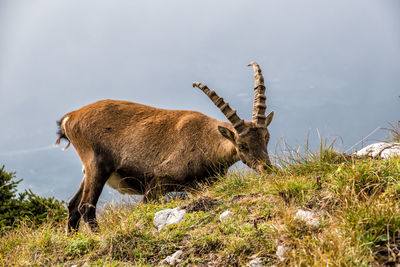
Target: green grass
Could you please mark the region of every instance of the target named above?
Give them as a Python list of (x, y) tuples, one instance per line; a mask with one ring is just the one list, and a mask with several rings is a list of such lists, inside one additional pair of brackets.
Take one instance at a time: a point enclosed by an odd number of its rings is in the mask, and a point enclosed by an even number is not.
[[(343, 155), (333, 150), (333, 146), (322, 144), (318, 152), (301, 156), (295, 153), (285, 158), (281, 157), (280, 168), (274, 168), (271, 174), (259, 175), (252, 172), (236, 171), (225, 177), (220, 177), (212, 186), (204, 186), (187, 200), (176, 200), (164, 204), (162, 200), (136, 206), (128, 203), (107, 205), (99, 217), (100, 231), (93, 234), (84, 223), (78, 233), (70, 236), (65, 233), (66, 222), (57, 223), (50, 221), (38, 228), (22, 225), (6, 233), (0, 240), (0, 266), (69, 266), (76, 264), (80, 266), (86, 263), (90, 266), (145, 266), (156, 265), (163, 259), (179, 249), (183, 251), (181, 266), (207, 264), (224, 266), (244, 265), (257, 256), (267, 265), (324, 266), (367, 266), (400, 263), (400, 157), (387, 160), (358, 159)], [(153, 226), (153, 216), (158, 210), (197, 203), (202, 203), (207, 200), (216, 200), (206, 209), (187, 213), (184, 221), (157, 231)], [(319, 217), (320, 227), (310, 227), (294, 217), (298, 209), (313, 210)], [(275, 253), (280, 244), (288, 248), (287, 259), (281, 263)], [(219, 222), (219, 214), (229, 209), (234, 215), (229, 221)]]

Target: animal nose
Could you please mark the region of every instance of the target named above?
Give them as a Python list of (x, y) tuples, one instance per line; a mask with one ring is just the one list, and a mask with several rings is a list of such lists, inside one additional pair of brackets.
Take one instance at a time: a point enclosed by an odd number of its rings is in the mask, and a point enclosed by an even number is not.
[(267, 165), (265, 164), (260, 164), (257, 169), (259, 170), (257, 171), (261, 173), (265, 172), (268, 172), (270, 169), (271, 168)]
[(271, 172), (271, 170), (272, 166), (270, 162), (264, 163), (266, 162), (261, 162), (259, 163), (257, 168), (260, 173), (267, 172)]

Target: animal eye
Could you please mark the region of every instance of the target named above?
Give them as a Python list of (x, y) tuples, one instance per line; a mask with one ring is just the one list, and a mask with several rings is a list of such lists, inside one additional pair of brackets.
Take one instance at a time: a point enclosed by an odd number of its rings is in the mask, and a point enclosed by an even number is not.
[(244, 144), (238, 144), (238, 147), (240, 151), (247, 151), (248, 149), (246, 145)]

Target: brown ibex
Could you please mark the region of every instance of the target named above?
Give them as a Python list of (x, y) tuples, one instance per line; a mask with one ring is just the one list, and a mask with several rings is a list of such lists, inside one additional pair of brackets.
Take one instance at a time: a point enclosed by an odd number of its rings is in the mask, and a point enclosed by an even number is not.
[(270, 137), (267, 128), (273, 118), (273, 111), (265, 116), (266, 102), (264, 79), (258, 64), (253, 62), (248, 65), (253, 67), (255, 78), (253, 113), (251, 122), (244, 122), (224, 100), (206, 86), (196, 81), (192, 86), (201, 89), (222, 112), (230, 122), (216, 120), (196, 111), (170, 110), (160, 109), (126, 101), (108, 100), (99, 101), (67, 114), (59, 122), (59, 135), (56, 144), (63, 138), (68, 140), (74, 146), (84, 167), (84, 177), (77, 192), (68, 204), (69, 215), (68, 224), (69, 231), (78, 229), (81, 216), (93, 229), (97, 227), (96, 216), (96, 205), (105, 183), (122, 193), (142, 194), (149, 198), (157, 187), (167, 191), (180, 190), (221, 172), (225, 172), (231, 165), (240, 160), (256, 171), (267, 170), (271, 164), (266, 147)]

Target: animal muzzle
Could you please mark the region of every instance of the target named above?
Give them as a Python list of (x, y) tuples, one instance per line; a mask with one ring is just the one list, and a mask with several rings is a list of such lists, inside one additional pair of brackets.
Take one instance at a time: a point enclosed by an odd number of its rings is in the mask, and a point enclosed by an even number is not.
[(263, 173), (267, 172), (267, 173), (271, 172), (272, 166), (271, 162), (270, 161), (268, 157), (267, 160), (263, 161), (258, 161), (253, 168), (255, 170), (259, 173)]
[(259, 164), (256, 169), (258, 171), (256, 172), (263, 173), (267, 172), (267, 173), (271, 172), (272, 166), (271, 164), (267, 164), (263, 163), (264, 164)]

